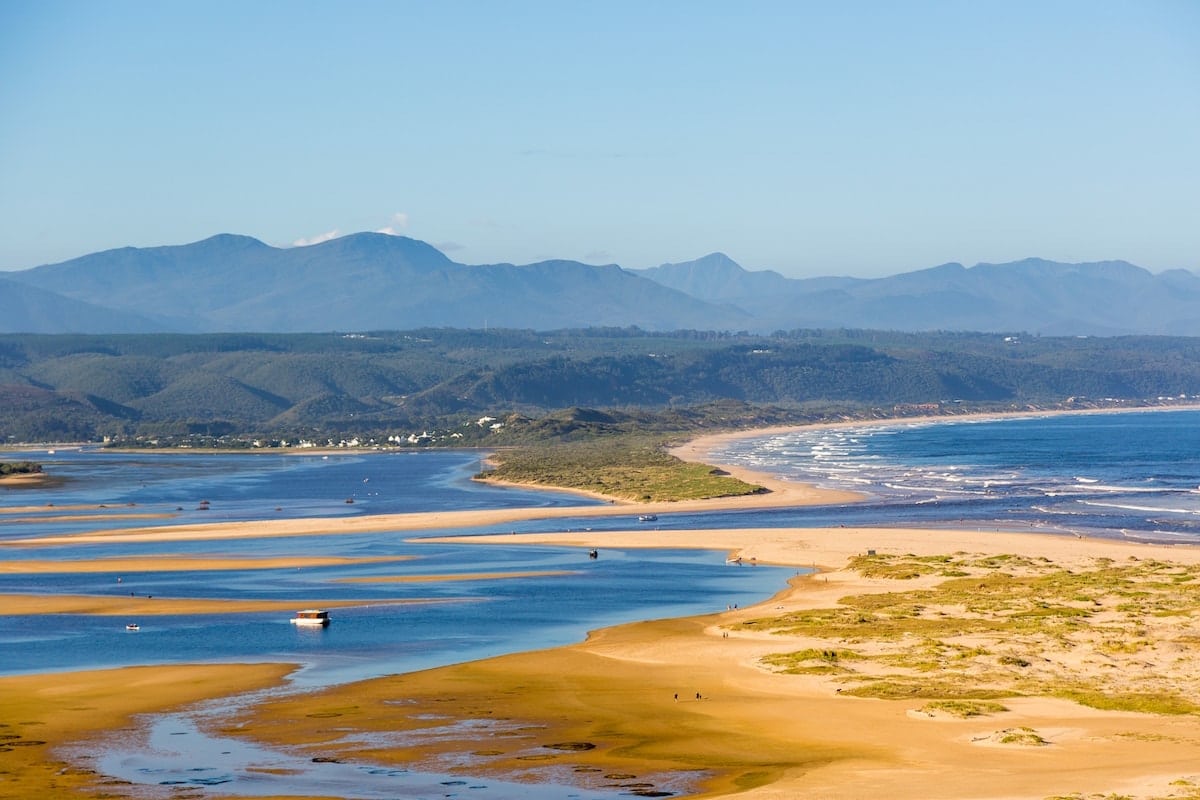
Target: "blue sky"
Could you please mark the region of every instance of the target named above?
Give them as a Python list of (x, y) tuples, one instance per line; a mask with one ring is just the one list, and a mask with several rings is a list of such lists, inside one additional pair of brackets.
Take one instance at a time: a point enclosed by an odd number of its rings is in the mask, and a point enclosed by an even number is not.
[(179, 244), (230, 231), (282, 246), (362, 230), (390, 230), (434, 243), (465, 264), (564, 258), (641, 267), (723, 251), (750, 269), (772, 268), (788, 275), (886, 275), (946, 262), (1008, 261), (1032, 255), (1071, 262), (1121, 257), (1151, 269), (1200, 268), (1200, 4), (1191, 0), (1124, 2), (622, 2), (163, 2), (0, 0), (0, 269), (22, 269), (112, 247)]

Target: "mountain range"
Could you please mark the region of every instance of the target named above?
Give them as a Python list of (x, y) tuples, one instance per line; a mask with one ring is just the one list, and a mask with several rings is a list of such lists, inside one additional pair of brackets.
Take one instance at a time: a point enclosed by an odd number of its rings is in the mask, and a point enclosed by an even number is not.
[(532, 330), (634, 326), (653, 331), (682, 330), (768, 331), (825, 328), (861, 328), (915, 331), (1031, 332), (1052, 335), (1200, 335), (1200, 276), (1181, 269), (1156, 274), (1123, 261), (1068, 264), (1036, 259), (968, 267), (953, 263), (878, 279), (838, 278), (791, 279), (771, 270), (748, 271), (722, 253), (642, 270), (555, 259), (526, 265), (457, 263), (424, 241), (376, 233), (360, 233), (305, 247), (276, 248), (248, 236), (222, 234), (187, 245), (109, 250), (31, 269), (0, 273), (0, 333), (291, 332), (409, 330), (426, 327), (474, 329), (509, 328)]

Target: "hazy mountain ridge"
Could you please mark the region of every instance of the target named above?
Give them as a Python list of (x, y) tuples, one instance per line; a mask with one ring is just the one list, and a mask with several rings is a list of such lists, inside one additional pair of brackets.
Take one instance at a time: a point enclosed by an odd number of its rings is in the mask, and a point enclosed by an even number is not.
[[(470, 266), (456, 263), (428, 244), (406, 237), (361, 233), (302, 248), (275, 248), (251, 238), (224, 234), (189, 245), (143, 249), (123, 248), (10, 274), (11, 280), (122, 313), (155, 317), (159, 325), (141, 330), (298, 332), (330, 330), (409, 329), (429, 326), (474, 328), (493, 327), (552, 328), (595, 325), (667, 327), (745, 327), (751, 317), (733, 309), (721, 309), (615, 267), (594, 267), (576, 262), (551, 261), (523, 266), (505, 264)], [(83, 328), (59, 327), (60, 332), (110, 332), (93, 326)], [(7, 332), (23, 331), (0, 321)]]
[(274, 332), (404, 330), (426, 327), (551, 329), (636, 326), (649, 330), (743, 330), (756, 332), (835, 327), (920, 331), (925, 330), (1024, 331), (1057, 335), (1200, 335), (1200, 277), (1183, 269), (1156, 274), (1121, 260), (1068, 265), (1034, 258), (1005, 264), (947, 264), (878, 279), (824, 277), (793, 280), (771, 270), (747, 271), (722, 252), (644, 270), (557, 260), (527, 264), (461, 265), (427, 243), (406, 237), (362, 232), (306, 247), (276, 248), (248, 236), (222, 234), (187, 245), (109, 250), (0, 277), (0, 332)]
[[(709, 292), (721, 290), (730, 301), (746, 307), (756, 303), (755, 316), (790, 328), (789, 319), (802, 319), (807, 327), (843, 326), (914, 331), (929, 330), (1026, 331), (1058, 335), (1122, 335), (1127, 334), (1200, 335), (1200, 277), (1186, 270), (1173, 270), (1157, 275), (1122, 260), (1069, 264), (1034, 258), (1003, 264), (982, 263), (970, 268), (956, 262), (878, 279), (827, 278), (788, 279), (771, 272), (735, 272), (737, 265), (717, 253), (699, 260), (641, 271), (647, 276), (710, 300)], [(707, 266), (704, 280), (696, 273)]]

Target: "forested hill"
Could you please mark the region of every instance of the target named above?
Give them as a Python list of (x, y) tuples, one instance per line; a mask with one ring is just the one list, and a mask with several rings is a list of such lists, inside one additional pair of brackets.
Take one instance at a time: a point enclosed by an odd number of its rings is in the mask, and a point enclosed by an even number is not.
[[(1155, 337), (1064, 338), (967, 334), (908, 334), (861, 331), (800, 331), (766, 337), (693, 332), (655, 334), (632, 328), (544, 332), (501, 330), (469, 331), (442, 329), (362, 334), (12, 335), (0, 340), (0, 442), (152, 438), (228, 437), (304, 438), (322, 443), (350, 436), (420, 440), (424, 431), (457, 432), (456, 443), (489, 442), (510, 432), (504, 421), (517, 418), (535, 420), (566, 408), (606, 409), (612, 413), (688, 416), (698, 408), (719, 409), (708, 422), (720, 425), (722, 413), (773, 421), (836, 410), (885, 415), (920, 406), (1022, 408), (1032, 404), (1156, 402), (1158, 398), (1200, 396), (1200, 339)], [(576, 411), (570, 415), (576, 424), (589, 415)]]

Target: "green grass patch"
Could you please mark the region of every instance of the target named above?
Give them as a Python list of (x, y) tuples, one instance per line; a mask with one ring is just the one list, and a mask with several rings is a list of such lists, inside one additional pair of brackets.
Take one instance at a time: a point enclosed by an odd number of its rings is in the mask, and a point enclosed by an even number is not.
[(861, 657), (855, 651), (844, 649), (823, 649), (810, 648), (789, 653), (767, 655), (760, 662), (782, 673), (793, 674), (828, 674), (845, 671), (840, 662), (857, 660)]
[(1029, 746), (1043, 746), (1049, 744), (1046, 740), (1037, 733), (1033, 728), (1023, 727), (1008, 729), (1002, 732), (998, 738), (998, 742), (1002, 744)]
[(895, 679), (874, 680), (858, 686), (842, 689), (841, 694), (867, 698), (891, 699), (966, 700), (990, 700), (1021, 696), (1020, 692), (980, 686), (965, 686), (957, 682), (932, 680), (915, 681)]
[(1134, 654), (1145, 648), (1150, 646), (1150, 642), (1140, 639), (1109, 639), (1097, 643), (1096, 648), (1098, 651), (1112, 654)]
[(683, 461), (665, 452), (663, 442), (638, 436), (515, 448), (496, 453), (497, 467), (479, 474), (479, 478), (549, 486), (593, 492), (618, 499), (646, 502), (676, 501), (748, 495), (765, 492), (762, 487), (744, 482), (712, 466)]
[(1200, 713), (1200, 705), (1179, 694), (1171, 693), (1110, 692), (1081, 687), (1057, 689), (1050, 693), (1054, 696), (1073, 701), (1082, 705), (1102, 710), (1125, 711), (1163, 715), (1186, 715)]
[(896, 555), (872, 553), (853, 557), (847, 566), (865, 577), (900, 580), (908, 580), (926, 576), (958, 577), (969, 575), (960, 565), (961, 554), (947, 555), (917, 556), (913, 554)]
[(976, 700), (938, 700), (926, 703), (920, 710), (929, 713), (937, 712), (944, 713), (960, 718), (966, 718), (989, 715), (1008, 711), (1007, 707), (994, 701)]

